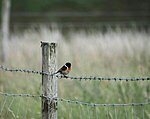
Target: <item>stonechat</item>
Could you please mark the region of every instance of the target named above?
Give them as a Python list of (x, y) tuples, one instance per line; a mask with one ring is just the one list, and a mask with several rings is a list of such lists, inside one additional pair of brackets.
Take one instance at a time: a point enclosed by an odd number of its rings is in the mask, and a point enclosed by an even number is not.
[(68, 62), (58, 70), (55, 74), (59, 73), (65, 76), (66, 75), (70, 72), (71, 68), (71, 63)]

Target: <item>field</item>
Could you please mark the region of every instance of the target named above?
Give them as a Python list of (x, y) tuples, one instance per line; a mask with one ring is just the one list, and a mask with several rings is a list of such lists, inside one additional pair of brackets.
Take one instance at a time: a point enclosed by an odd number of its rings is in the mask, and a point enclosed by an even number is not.
[[(149, 32), (134, 30), (120, 30), (122, 29), (111, 30), (111, 29), (104, 33), (94, 30), (85, 31), (83, 30), (76, 31), (72, 30), (67, 33), (63, 34), (59, 29), (51, 30), (45, 27), (42, 27), (38, 29), (29, 29), (21, 33), (17, 32), (11, 34), (9, 45), (9, 61), (2, 65), (9, 67), (26, 69), (41, 70), (41, 52), (40, 41), (56, 42), (58, 43), (57, 50), (57, 59), (58, 67), (62, 66), (66, 61), (70, 61), (72, 64), (72, 70), (69, 76), (89, 76), (112, 77), (149, 77), (150, 67), (150, 36)], [(73, 100), (77, 100), (92, 103), (113, 104), (120, 103), (145, 102), (150, 101), (150, 81), (127, 81), (129, 82), (121, 81), (82, 81), (66, 79), (59, 79), (58, 82), (58, 97)], [(22, 73), (13, 73), (0, 71), (0, 92), (24, 94), (25, 93), (39, 95), (41, 94), (41, 76), (32, 74)], [(0, 107), (3, 106), (5, 99), (7, 103), (4, 106), (3, 111), (1, 108), (0, 117), (1, 119), (18, 118), (36, 119), (41, 117), (40, 100), (39, 98), (30, 98), (10, 97), (11, 98), (0, 97)], [(114, 112), (114, 107), (89, 107), (71, 104), (61, 101), (58, 106), (58, 115), (59, 119), (73, 119), (86, 118), (97, 119), (101, 117), (103, 119), (116, 119), (116, 116)], [(150, 106), (148, 105), (144, 107), (127, 107), (128, 117), (130, 119), (139, 119), (143, 118), (143, 113), (145, 119), (150, 118)], [(126, 113), (123, 111), (125, 107), (117, 107), (117, 119), (126, 119)], [(21, 106), (19, 106), (19, 102), (21, 102)], [(13, 103), (10, 102), (14, 99)]]

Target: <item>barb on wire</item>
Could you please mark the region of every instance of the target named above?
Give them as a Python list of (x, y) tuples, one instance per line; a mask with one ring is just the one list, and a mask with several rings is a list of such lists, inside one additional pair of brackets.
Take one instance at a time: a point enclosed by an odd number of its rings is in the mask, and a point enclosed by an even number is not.
[(109, 80), (120, 81), (141, 81), (139, 80), (143, 81), (147, 80), (150, 81), (150, 77), (130, 77), (132, 78), (126, 77), (121, 77), (123, 78), (119, 77), (101, 77), (91, 76), (85, 77), (87, 76), (83, 77), (79, 77), (67, 76), (60, 76), (54, 73), (50, 74), (49, 72), (43, 71), (38, 71), (27, 69), (13, 69), (5, 67), (1, 65), (0, 64), (0, 69), (4, 71), (15, 72), (19, 72), (30, 73), (43, 75), (47, 75), (52, 76), (54, 75), (58, 78), (64, 78), (69, 79), (67, 78), (74, 80), (97, 80), (101, 81), (106, 80), (111, 81)]

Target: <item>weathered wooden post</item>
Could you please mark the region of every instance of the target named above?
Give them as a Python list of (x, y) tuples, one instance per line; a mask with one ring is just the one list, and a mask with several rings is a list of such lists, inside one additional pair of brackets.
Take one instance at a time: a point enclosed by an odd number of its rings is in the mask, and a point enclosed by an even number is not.
[[(57, 119), (57, 80), (55, 76), (47, 75), (43, 74), (42, 77), (42, 94), (43, 92), (42, 101), (42, 119)], [(56, 43), (53, 43), (41, 42), (42, 52), (42, 71), (45, 72), (46, 72), (50, 74), (54, 73), (56, 70)]]

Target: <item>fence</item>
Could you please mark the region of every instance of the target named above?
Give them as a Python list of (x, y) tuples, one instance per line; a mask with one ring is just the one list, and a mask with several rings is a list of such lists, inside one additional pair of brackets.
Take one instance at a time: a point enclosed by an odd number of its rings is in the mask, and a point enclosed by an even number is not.
[[(116, 81), (113, 83), (121, 82), (119, 81), (124, 82), (125, 81), (130, 83), (131, 81), (134, 82), (140, 81), (139, 84), (142, 81), (146, 82), (144, 81), (150, 81), (150, 77), (126, 78), (119, 78), (113, 77), (115, 78), (97, 77), (90, 76), (88, 77), (76, 77), (68, 76), (64, 77), (64, 76), (53, 75), (53, 71), (54, 73), (56, 69), (56, 44), (54, 43), (49, 44), (49, 43), (42, 42), (42, 71), (37, 71), (29, 69), (16, 69), (5, 67), (1, 65), (0, 64), (0, 69), (1, 71), (12, 72), (18, 72), (25, 73), (29, 74), (42, 75), (42, 93), (37, 95), (29, 94), (21, 94), (4, 92), (0, 92), (0, 116), (2, 119), (5, 118), (15, 118), (15, 119), (19, 118), (30, 119), (28, 118), (35, 119), (33, 118), (54, 119), (60, 118), (63, 119), (69, 119), (73, 118), (86, 119), (101, 119), (99, 118), (107, 119), (146, 119), (150, 118), (149, 111), (150, 111), (149, 90), (149, 86), (148, 89), (148, 98), (142, 101), (143, 102), (137, 102), (135, 99), (135, 102), (119, 103), (111, 103), (109, 104), (104, 102), (100, 103), (96, 103), (87, 101), (83, 102), (78, 100), (79, 99), (72, 99), (58, 98), (57, 91), (58, 93), (58, 84), (57, 79), (71, 79), (74, 81), (80, 81), (85, 80), (83, 81), (92, 80), (93, 82), (100, 81)], [(95, 90), (96, 92), (96, 88), (95, 86)]]

